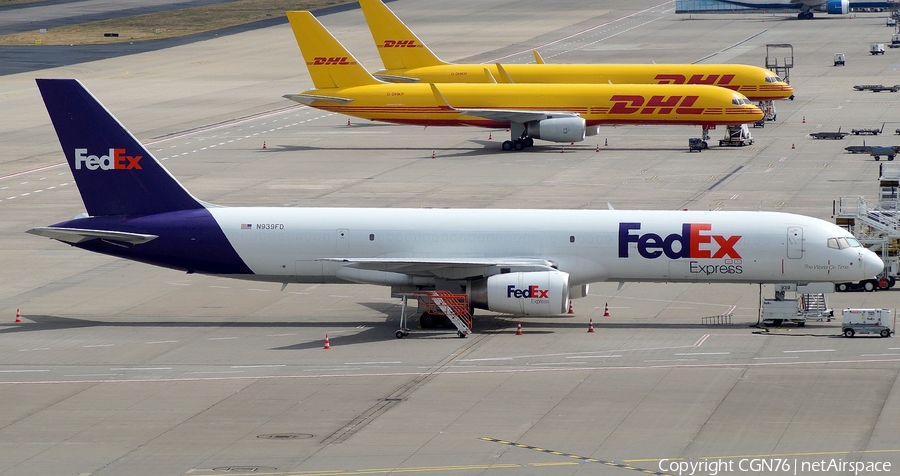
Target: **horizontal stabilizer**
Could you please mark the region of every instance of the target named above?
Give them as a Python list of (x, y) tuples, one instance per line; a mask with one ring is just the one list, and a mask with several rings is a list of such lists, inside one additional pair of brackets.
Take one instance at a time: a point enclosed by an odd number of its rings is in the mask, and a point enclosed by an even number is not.
[(305, 94), (285, 94), (283, 97), (302, 104), (309, 105), (316, 101), (335, 102), (333, 103), (345, 104), (353, 101), (353, 99), (344, 98), (328, 96)]
[(141, 234), (115, 231), (79, 229), (73, 228), (47, 227), (36, 227), (25, 231), (28, 233), (53, 239), (72, 244), (75, 244), (97, 239), (101, 239), (132, 244), (143, 244), (158, 238), (158, 235)]

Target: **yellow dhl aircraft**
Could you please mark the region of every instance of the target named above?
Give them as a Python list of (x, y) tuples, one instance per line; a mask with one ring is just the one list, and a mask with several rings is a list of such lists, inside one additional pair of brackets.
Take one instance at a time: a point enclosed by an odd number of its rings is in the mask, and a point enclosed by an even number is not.
[(537, 64), (453, 64), (440, 60), (381, 0), (359, 0), (377, 48), (386, 69), (373, 73), (376, 78), (393, 82), (423, 82), (442, 83), (475, 82), (533, 83), (692, 84), (714, 85), (737, 91), (754, 101), (769, 101), (793, 97), (793, 88), (772, 72), (760, 67), (738, 64), (545, 64), (538, 52), (533, 51)]
[(287, 15), (316, 89), (283, 96), (315, 108), (366, 119), (393, 123), (432, 126), (474, 126), (510, 129), (511, 139), (503, 143), (503, 150), (518, 150), (532, 146), (535, 139), (557, 142), (577, 142), (597, 133), (597, 126), (604, 124), (659, 124), (716, 126), (752, 123), (764, 117), (762, 111), (739, 93), (718, 87), (703, 85), (621, 85), (599, 84), (529, 84), (465, 83), (442, 84), (424, 83), (388, 83), (377, 80), (307, 11), (293, 11)]

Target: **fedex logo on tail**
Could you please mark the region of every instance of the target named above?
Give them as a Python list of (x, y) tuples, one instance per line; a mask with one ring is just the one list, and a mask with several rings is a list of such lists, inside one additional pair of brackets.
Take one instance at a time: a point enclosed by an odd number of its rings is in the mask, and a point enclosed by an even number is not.
[(735, 250), (735, 246), (741, 238), (741, 235), (727, 236), (710, 233), (713, 225), (705, 223), (684, 223), (680, 234), (674, 233), (664, 237), (655, 233), (640, 233), (641, 223), (625, 223), (619, 224), (619, 258), (629, 258), (630, 243), (636, 244), (639, 255), (648, 259), (655, 259), (664, 254), (669, 259), (691, 258), (696, 259), (720, 259), (724, 258), (741, 259), (741, 255)]
[(119, 170), (142, 169), (139, 163), (143, 156), (127, 156), (124, 148), (109, 149), (108, 154), (100, 156), (94, 155), (87, 155), (87, 149), (75, 149), (75, 170), (85, 169), (90, 170)]

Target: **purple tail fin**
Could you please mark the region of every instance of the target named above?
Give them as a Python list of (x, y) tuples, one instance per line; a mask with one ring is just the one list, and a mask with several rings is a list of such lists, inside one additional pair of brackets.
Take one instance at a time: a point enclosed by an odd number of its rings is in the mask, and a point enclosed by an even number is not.
[(83, 200), (87, 213), (92, 216), (129, 215), (144, 215), (191, 209), (204, 208), (149, 152), (79, 81), (72, 79), (37, 79), (36, 81)]

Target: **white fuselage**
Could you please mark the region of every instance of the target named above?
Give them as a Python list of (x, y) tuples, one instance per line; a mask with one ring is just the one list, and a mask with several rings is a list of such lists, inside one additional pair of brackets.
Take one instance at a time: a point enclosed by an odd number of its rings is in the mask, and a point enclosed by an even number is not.
[(383, 280), (351, 277), (343, 270), (357, 259), (385, 260), (386, 271), (393, 262), (426, 263), (436, 260), (449, 261), (447, 275), (453, 278), (452, 262), (495, 258), (502, 262), (518, 258), (547, 261), (559, 270), (570, 274), (570, 285), (609, 281), (758, 283), (859, 281), (876, 275), (883, 265), (877, 255), (861, 247), (838, 249), (826, 247), (827, 238), (852, 236), (844, 229), (822, 220), (799, 215), (769, 212), (638, 211), (606, 210), (409, 209), (318, 208), (209, 208), (233, 247), (258, 279), (279, 282), (368, 282), (391, 285)]

